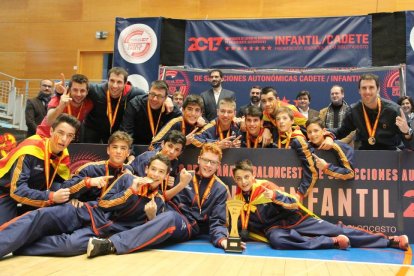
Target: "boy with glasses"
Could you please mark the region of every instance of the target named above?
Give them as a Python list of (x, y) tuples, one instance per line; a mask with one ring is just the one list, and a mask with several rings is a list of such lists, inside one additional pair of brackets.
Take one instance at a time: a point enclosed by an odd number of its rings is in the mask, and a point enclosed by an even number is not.
[(187, 171), (182, 176), (188, 184), (185, 188), (168, 202), (168, 208), (172, 210), (159, 215), (151, 221), (127, 231), (121, 232), (112, 236), (108, 239), (91, 238), (89, 241), (87, 254), (89, 258), (109, 254), (124, 254), (141, 250), (149, 246), (153, 246), (161, 243), (167, 240), (177, 242), (182, 242), (196, 237), (201, 234), (209, 234), (211, 243), (218, 247), (224, 247), (228, 233), (226, 225), (226, 202), (230, 197), (227, 185), (222, 182), (215, 174), (221, 162), (222, 154), (221, 150), (216, 144), (208, 143), (202, 147), (198, 160), (199, 168), (192, 178)]

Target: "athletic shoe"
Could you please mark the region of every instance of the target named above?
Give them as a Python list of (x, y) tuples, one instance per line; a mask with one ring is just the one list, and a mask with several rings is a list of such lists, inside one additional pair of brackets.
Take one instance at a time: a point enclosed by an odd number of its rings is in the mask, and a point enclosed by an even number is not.
[(87, 251), (87, 256), (88, 258), (92, 258), (98, 256), (112, 254), (116, 251), (111, 241), (107, 239), (103, 239), (94, 237), (91, 237), (88, 242)]
[(350, 242), (348, 237), (344, 235), (338, 235), (337, 237), (333, 237), (332, 239), (334, 243), (334, 248), (339, 249), (341, 249), (346, 250), (349, 246), (350, 248)]
[(391, 236), (387, 238), (391, 241), (390, 242), (389, 247), (400, 249), (404, 251), (407, 251), (409, 247), (409, 241), (407, 235), (402, 235), (398, 236)]

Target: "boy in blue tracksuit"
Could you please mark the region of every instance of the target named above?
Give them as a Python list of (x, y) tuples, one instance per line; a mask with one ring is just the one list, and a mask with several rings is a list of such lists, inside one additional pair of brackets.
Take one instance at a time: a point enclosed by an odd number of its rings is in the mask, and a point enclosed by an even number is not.
[(196, 134), (195, 139), (198, 141), (197, 146), (200, 147), (204, 144), (208, 142), (215, 142), (219, 145), (221, 149), (232, 148), (240, 148), (240, 132), (239, 127), (235, 121), (234, 121), (236, 113), (236, 101), (232, 98), (224, 98), (219, 101), (217, 112), (218, 117), (205, 126)]
[[(16, 217), (18, 213), (22, 213), (42, 207), (50, 206), (66, 202), (69, 198), (69, 190), (61, 188), (59, 184), (66, 180), (70, 177), (70, 160), (67, 148), (74, 138), (80, 123), (75, 117), (67, 114), (61, 114), (51, 126), (50, 134), (50, 138), (43, 138), (37, 135), (33, 135), (22, 142), (0, 161), (0, 225)], [(18, 209), (18, 204), (22, 205)]]
[(170, 159), (171, 165), (171, 170), (166, 182), (161, 184), (161, 189), (163, 193), (165, 198), (171, 198), (168, 191), (174, 186), (175, 180), (179, 174), (178, 169), (179, 161), (178, 159), (184, 149), (186, 143), (186, 139), (185, 135), (180, 132), (176, 130), (171, 130), (167, 135), (165, 139), (161, 143), (160, 149), (156, 149), (149, 151), (143, 153), (136, 157), (130, 165), (133, 170), (133, 174), (140, 176), (145, 176), (145, 170), (148, 165), (150, 158), (157, 154), (162, 154), (166, 156)]
[(274, 139), (274, 143), (277, 148), (284, 149), (294, 149), (298, 157), (301, 161), (303, 170), (303, 176), (297, 188), (297, 194), (300, 199), (307, 196), (312, 189), (318, 179), (318, 175), (312, 156), (313, 148), (309, 146), (303, 133), (297, 126), (293, 126), (294, 122), (294, 117), (293, 112), (289, 107), (281, 107), (277, 108), (274, 114), (277, 128), (277, 133), (273, 134)]
[[(335, 140), (332, 147), (329, 151), (333, 153), (338, 161), (340, 165), (338, 166), (332, 163), (328, 163), (323, 159), (314, 154), (313, 155), (315, 159), (316, 167), (326, 174), (335, 178), (344, 180), (353, 179), (355, 175), (352, 164), (352, 161), (354, 152), (353, 148), (346, 144), (340, 141)], [(306, 122), (307, 134), (310, 143), (314, 148), (318, 148), (323, 142), (325, 138), (324, 137), (326, 130), (323, 125), (322, 120), (318, 117), (314, 117)]]
[(263, 113), (260, 107), (254, 106), (249, 106), (245, 112), (245, 127), (246, 131), (241, 133), (241, 148), (270, 148), (274, 147), (273, 142), (268, 145), (263, 145), (263, 137), (265, 130), (263, 126), (263, 122), (262, 117), (263, 117)]
[(161, 142), (165, 140), (165, 138), (170, 131), (175, 130), (181, 131), (186, 137), (186, 145), (192, 144), (195, 146), (199, 146), (199, 142), (194, 139), (195, 134), (199, 129), (199, 127), (202, 127), (199, 122), (203, 111), (204, 106), (202, 98), (198, 95), (188, 95), (184, 101), (183, 106), (183, 115), (175, 118), (171, 120), (167, 123), (164, 126), (152, 140), (150, 147), (151, 150), (160, 146)]
[(269, 243), (272, 248), (277, 249), (328, 249), (332, 248), (345, 249), (350, 246), (355, 247), (381, 248), (390, 247), (398, 248), (402, 250), (408, 250), (409, 244), (407, 235), (388, 237), (382, 234), (376, 234), (355, 228), (342, 225), (335, 225), (318, 218), (300, 204), (294, 196), (280, 191), (276, 185), (265, 180), (256, 180), (253, 174), (253, 165), (248, 159), (236, 163), (233, 173), (237, 187), (235, 198), (245, 203), (241, 211), (239, 227), (242, 239), (255, 238)]
[(60, 247), (56, 244), (46, 244), (42, 247), (50, 251), (46, 254), (61, 255), (75, 255), (85, 253), (87, 241), (91, 236), (107, 237), (112, 234), (132, 228), (154, 218), (156, 214), (162, 212), (164, 207), (164, 200), (158, 190), (158, 186), (164, 179), (169, 171), (169, 159), (162, 155), (156, 155), (150, 160), (147, 177), (143, 178), (134, 176), (130, 174), (124, 174), (113, 182), (102, 196), (98, 202), (87, 202), (80, 209), (70, 204), (62, 205), (50, 208), (42, 208), (25, 214), (10, 222), (0, 226), (0, 256), (17, 250), (26, 245), (27, 249), (21, 249), (17, 253), (25, 253), (38, 250), (32, 243), (45, 235), (61, 235), (65, 233), (72, 233), (80, 229), (85, 229), (89, 236), (84, 233), (80, 237), (85, 240), (76, 241), (84, 246), (76, 247), (72, 246), (68, 248), (64, 246)]
[[(76, 207), (82, 207), (84, 202), (93, 201), (97, 201), (106, 191), (112, 184), (116, 180), (124, 174), (126, 169), (132, 170), (130, 166), (123, 164), (128, 154), (132, 143), (132, 139), (127, 133), (120, 131), (116, 131), (109, 137), (107, 151), (109, 159), (105, 161), (91, 162), (80, 167), (70, 179), (61, 184), (61, 187), (69, 189), (70, 193), (71, 203)], [(71, 254), (69, 252), (77, 252), (78, 248), (82, 248), (82, 239), (89, 238), (92, 230), (88, 227), (79, 229), (70, 234), (54, 235), (49, 235), (41, 238), (34, 242), (30, 246), (26, 246), (19, 249), (15, 254), (30, 255), (58, 255)]]
[[(161, 243), (166, 240), (171, 240), (176, 242), (185, 241), (195, 237), (200, 234), (209, 234), (211, 242), (218, 247), (222, 247), (228, 233), (226, 226), (226, 210), (225, 203), (230, 195), (227, 187), (215, 174), (221, 161), (222, 153), (221, 149), (216, 144), (208, 143), (203, 146), (198, 159), (199, 169), (195, 175), (189, 178), (190, 183), (187, 185), (182, 185), (183, 189), (167, 205), (172, 211), (165, 212), (149, 222), (127, 231), (121, 232), (110, 237), (110, 239), (103, 239), (91, 238), (89, 241), (87, 255), (90, 257), (114, 253), (119, 254), (124, 254), (136, 251), (144, 248), (148, 246), (153, 246)], [(184, 176), (187, 178), (188, 174)]]

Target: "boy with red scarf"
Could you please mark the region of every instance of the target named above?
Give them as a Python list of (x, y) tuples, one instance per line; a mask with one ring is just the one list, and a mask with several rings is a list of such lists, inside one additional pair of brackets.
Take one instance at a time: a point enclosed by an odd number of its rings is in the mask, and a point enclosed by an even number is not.
[(68, 188), (61, 188), (57, 184), (62, 182), (70, 177), (69, 165), (70, 161), (67, 147), (75, 137), (77, 131), (81, 123), (74, 117), (67, 114), (61, 114), (55, 121), (50, 130), (50, 138), (43, 138), (37, 135), (33, 135), (25, 140), (0, 161), (0, 225), (16, 217), (18, 212), (17, 203), (23, 204), (19, 213), (34, 209), (68, 201), (70, 193)]
[(238, 224), (243, 241), (251, 238), (267, 242), (273, 249), (345, 249), (349, 247), (383, 248), (388, 247), (398, 248), (405, 251), (409, 249), (409, 243), (406, 235), (388, 237), (382, 234), (377, 234), (344, 225), (334, 225), (317, 217), (299, 203), (295, 196), (283, 192), (274, 184), (265, 180), (259, 180), (254, 177), (252, 163), (247, 159), (236, 163), (233, 173), (237, 187), (235, 198), (244, 202), (244, 206), (241, 211), (241, 223)]

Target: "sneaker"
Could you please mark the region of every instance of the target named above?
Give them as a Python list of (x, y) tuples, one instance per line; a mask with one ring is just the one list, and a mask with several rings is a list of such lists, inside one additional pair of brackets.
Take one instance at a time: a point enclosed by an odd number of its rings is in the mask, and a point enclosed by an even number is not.
[(350, 247), (350, 242), (348, 237), (344, 235), (338, 235), (337, 237), (333, 237), (332, 239), (334, 243), (334, 248), (338, 249), (342, 249), (344, 250)]
[(400, 249), (404, 251), (407, 251), (409, 247), (409, 241), (407, 235), (402, 235), (398, 236), (391, 236), (387, 238), (391, 241), (390, 242), (389, 247)]
[(88, 242), (87, 251), (87, 256), (88, 258), (92, 258), (98, 256), (111, 254), (115, 252), (115, 249), (111, 241), (107, 239), (103, 239), (94, 237), (91, 237)]

